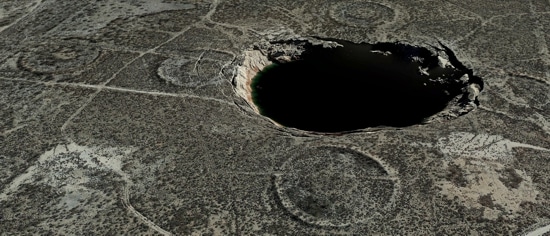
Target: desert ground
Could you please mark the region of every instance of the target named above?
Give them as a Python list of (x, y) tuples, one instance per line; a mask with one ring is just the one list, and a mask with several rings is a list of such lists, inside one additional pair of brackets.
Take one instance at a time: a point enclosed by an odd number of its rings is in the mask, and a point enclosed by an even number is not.
[[(478, 235), (550, 235), (550, 0), (414, 0), (289, 0), (267, 1), (239, 0), (115, 0), (90, 1), (46, 0), (1, 0), (0, 5), (0, 235)], [(289, 46), (300, 40), (313, 44), (331, 44), (329, 38), (358, 43), (397, 42), (434, 49), (445, 45), (464, 66), (483, 81), (483, 89), (471, 87), (467, 111), (445, 110), (429, 121), (405, 127), (373, 127), (343, 133), (323, 133), (282, 126), (260, 113), (250, 99), (250, 79), (274, 60), (266, 50)], [(365, 101), (357, 105), (363, 110), (381, 101)]]

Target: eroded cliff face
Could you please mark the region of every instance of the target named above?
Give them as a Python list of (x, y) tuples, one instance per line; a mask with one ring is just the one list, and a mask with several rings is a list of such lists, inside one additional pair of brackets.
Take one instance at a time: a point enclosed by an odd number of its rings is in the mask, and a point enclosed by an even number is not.
[(251, 83), (256, 74), (272, 63), (268, 58), (268, 57), (258, 50), (251, 50), (244, 53), (244, 57), (243, 61), (241, 65), (237, 67), (237, 73), (234, 79), (235, 92), (247, 102), (255, 111), (259, 113), (259, 110), (256, 106), (252, 100), (252, 92)]
[(265, 67), (275, 63), (285, 63), (300, 60), (301, 56), (309, 47), (316, 46), (320, 46), (324, 48), (329, 48), (341, 46), (337, 43), (313, 38), (301, 37), (294, 34), (282, 34), (281, 31), (267, 35), (266, 37), (271, 39), (271, 41), (264, 40), (258, 43), (251, 49), (244, 51), (242, 58), (242, 63), (237, 68), (237, 73), (233, 80), (235, 88), (235, 92), (247, 102), (253, 110), (259, 113), (259, 110), (252, 100), (252, 90), (251, 85), (252, 81), (258, 72), (262, 71)]

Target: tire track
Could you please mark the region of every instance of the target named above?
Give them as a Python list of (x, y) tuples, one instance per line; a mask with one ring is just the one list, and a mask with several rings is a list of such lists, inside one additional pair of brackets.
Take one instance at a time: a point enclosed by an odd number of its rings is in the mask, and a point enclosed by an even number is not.
[(129, 200), (130, 192), (129, 194), (129, 189), (132, 183), (132, 182), (125, 177), (124, 179), (126, 183), (127, 184), (122, 187), (123, 191), (121, 199), (123, 204), (125, 208), (141, 220), (151, 228), (158, 232), (159, 233), (166, 236), (170, 236), (173, 234), (163, 229), (150, 220), (134, 208), (131, 204)]

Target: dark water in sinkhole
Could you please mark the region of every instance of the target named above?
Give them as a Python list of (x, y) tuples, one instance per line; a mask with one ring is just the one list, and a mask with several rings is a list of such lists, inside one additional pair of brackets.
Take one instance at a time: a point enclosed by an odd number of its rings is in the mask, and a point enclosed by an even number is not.
[[(256, 75), (252, 82), (252, 98), (262, 114), (282, 125), (308, 131), (325, 132), (342, 132), (378, 126), (404, 127), (416, 124), (444, 109), (451, 99), (462, 93), (461, 89), (466, 85), (458, 79), (467, 72), (453, 68), (443, 68), (438, 66), (436, 58), (427, 49), (401, 44), (386, 43), (374, 44), (359, 44), (336, 40), (344, 46), (331, 49), (313, 46), (304, 52), (301, 59), (283, 64), (276, 63), (267, 67)], [(421, 74), (419, 70), (420, 66), (429, 68), (429, 76)], [(409, 58), (415, 57), (424, 58), (423, 65)], [(389, 51), (392, 55), (386, 55), (372, 50)], [(445, 82), (433, 82), (438, 77), (442, 77)]]

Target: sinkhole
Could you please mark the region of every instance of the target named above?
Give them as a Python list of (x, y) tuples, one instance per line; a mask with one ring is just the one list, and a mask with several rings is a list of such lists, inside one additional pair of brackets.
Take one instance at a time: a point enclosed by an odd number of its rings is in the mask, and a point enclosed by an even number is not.
[(264, 44), (246, 53), (244, 64), (240, 67), (237, 82), (241, 84), (242, 89), (241, 93), (255, 109), (260, 114), (269, 118), (277, 124), (302, 130), (327, 133), (347, 132), (374, 127), (405, 127), (425, 123), (437, 118), (463, 115), (477, 106), (477, 95), (483, 86), (480, 78), (473, 75), (472, 71), (460, 63), (450, 49), (442, 44), (438, 47), (429, 48), (399, 43), (360, 44), (342, 40), (312, 38), (308, 39), (283, 41)]

